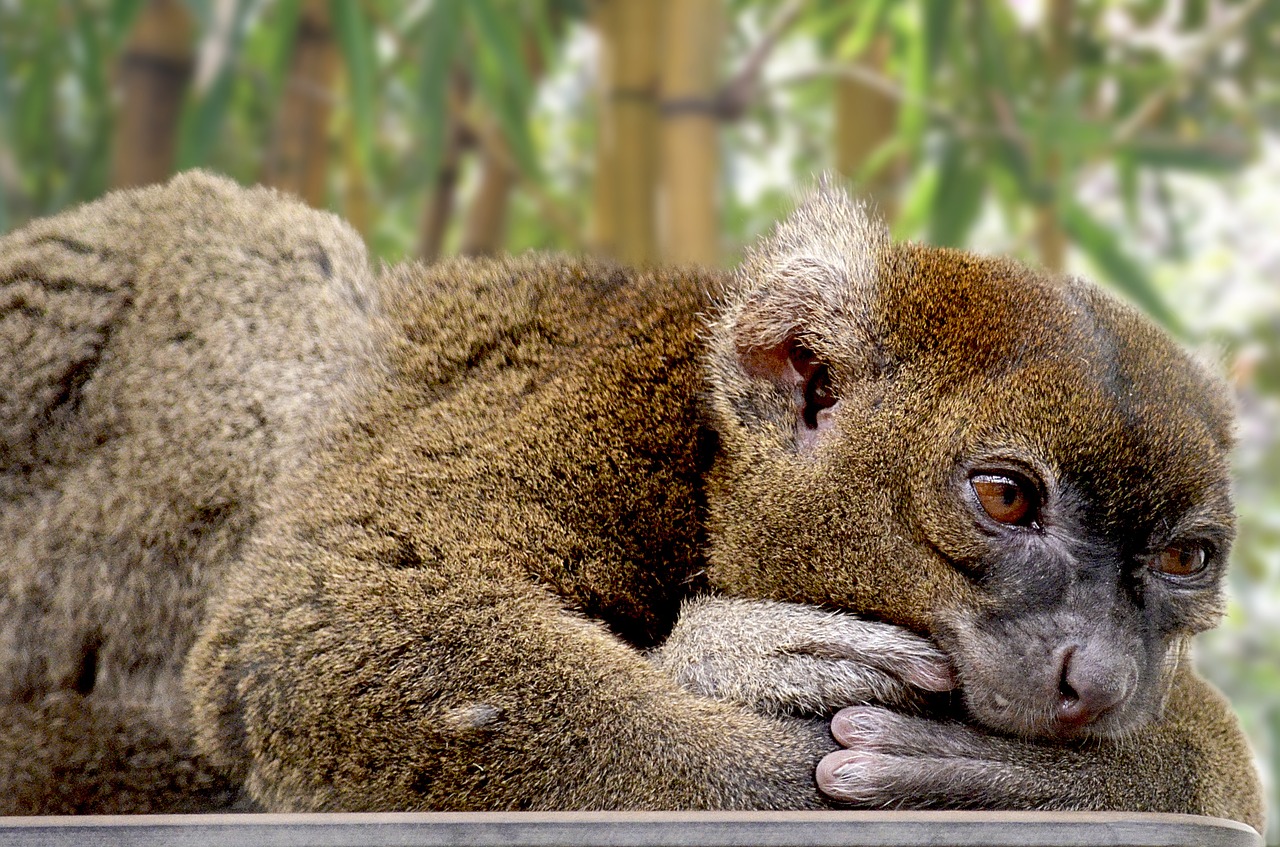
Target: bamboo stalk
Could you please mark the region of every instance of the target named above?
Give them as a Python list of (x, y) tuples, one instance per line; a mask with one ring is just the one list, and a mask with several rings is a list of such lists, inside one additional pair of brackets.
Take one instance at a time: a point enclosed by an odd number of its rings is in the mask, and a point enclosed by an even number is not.
[(516, 183), (516, 176), (504, 160), (487, 149), (480, 152), (480, 182), (468, 208), (464, 223), (460, 252), (467, 256), (490, 255), (499, 252), (502, 248), (505, 240), (507, 213), (511, 191)]
[(194, 68), (193, 22), (185, 6), (177, 0), (150, 0), (140, 12), (119, 67), (119, 84), (123, 94), (121, 112), (115, 128), (110, 182), (113, 189), (140, 186), (164, 180), (171, 173), (176, 153), (178, 129), (183, 100)]
[(297, 194), (308, 204), (318, 207), (325, 205), (327, 168), (329, 160), (329, 121), (334, 99), (333, 89), (339, 65), (339, 53), (333, 36), (327, 0), (307, 0), (298, 21), (298, 31), (288, 79), (274, 130), (271, 148), (265, 163), (262, 182)]
[(614, 159), (616, 148), (616, 123), (612, 100), (608, 93), (613, 90), (616, 71), (616, 4), (605, 0), (593, 5), (593, 21), (598, 36), (600, 85), (598, 90), (595, 153), (595, 171), (593, 185), (592, 221), (588, 239), (592, 252), (608, 256), (617, 255), (617, 222), (616, 218), (617, 190), (615, 183), (617, 169)]
[(606, 106), (602, 115), (602, 153), (599, 163), (611, 184), (609, 192), (612, 202), (605, 214), (612, 216), (615, 233), (615, 255), (624, 262), (640, 265), (656, 259), (655, 190), (658, 175), (656, 101), (658, 45), (661, 4), (650, 0), (602, 0), (602, 4), (614, 7), (600, 15), (608, 65), (603, 76), (606, 81)]
[[(857, 77), (842, 76), (837, 78), (835, 94), (835, 155), (837, 171), (849, 180), (857, 178), (872, 155), (895, 134), (900, 103), (887, 93)], [(893, 219), (895, 211), (897, 183), (901, 176), (901, 161), (884, 167), (867, 182), (857, 186), (858, 191), (873, 200), (887, 219)], [(892, 47), (889, 35), (883, 34), (874, 38), (856, 64), (878, 74), (884, 73)]]
[(663, 12), (663, 53), (660, 113), (661, 139), (661, 258), (666, 262), (714, 264), (719, 260), (718, 136), (719, 124), (715, 103), (718, 91), (720, 47), (723, 31), (723, 16), (721, 0), (666, 0)]

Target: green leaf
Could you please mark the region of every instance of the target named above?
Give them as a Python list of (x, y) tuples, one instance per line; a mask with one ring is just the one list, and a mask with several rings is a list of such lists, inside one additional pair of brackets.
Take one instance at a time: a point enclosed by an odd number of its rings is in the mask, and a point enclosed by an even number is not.
[(1139, 169), (1132, 156), (1121, 153), (1116, 159), (1116, 164), (1118, 183), (1118, 189), (1124, 205), (1127, 220), (1131, 225), (1137, 222), (1139, 218)]
[(865, 160), (853, 176), (853, 183), (855, 190), (874, 181), (886, 167), (891, 166), (900, 160), (905, 151), (903, 139), (899, 136), (895, 135), (890, 137), (880, 144), (868, 154)]
[(176, 158), (178, 171), (207, 164), (214, 146), (221, 133), (229, 108), (235, 76), (234, 72), (244, 40), (245, 26), (250, 8), (249, 0), (236, 0), (227, 52), (222, 66), (209, 87), (198, 100), (190, 101), (183, 115)]
[(232, 87), (232, 75), (224, 71), (219, 73), (202, 98), (190, 103), (183, 116), (176, 159), (178, 171), (207, 164), (212, 150), (219, 135), (227, 113)]
[(367, 172), (372, 162), (374, 132), (375, 100), (374, 83), (376, 72), (372, 38), (362, 4), (345, 0), (330, 0), (331, 15), (346, 68), (351, 117), (354, 124), (355, 156), (362, 170)]
[(437, 0), (426, 19), (422, 39), (423, 48), (420, 60), (419, 94), (424, 128), (423, 143), (420, 161), (432, 185), (435, 180), (443, 157), (445, 136), (448, 125), (448, 102), (454, 58), (459, 44), (462, 40), (462, 11), (464, 0)]
[(268, 52), (269, 91), (268, 104), (278, 104), (287, 79), (293, 51), (296, 45), (302, 0), (279, 0), (275, 7), (275, 16), (268, 28), (272, 39)]
[(557, 14), (554, 3), (544, 2), (537, 2), (524, 5), (536, 47), (544, 66), (549, 66), (552, 62), (557, 50), (557, 40), (554, 22)]
[(892, 233), (895, 240), (904, 240), (914, 236), (922, 230), (929, 219), (930, 212), (936, 201), (939, 183), (939, 172), (936, 166), (927, 166), (922, 173), (917, 174), (902, 205), (897, 220), (893, 222)]
[(524, 50), (520, 31), (512, 17), (500, 13), (494, 0), (472, 0), (465, 4), (479, 41), (472, 64), (476, 83), (488, 106), (492, 109), (516, 162), (525, 174), (537, 174), (538, 167), (528, 123), (528, 115), (532, 100), (532, 90), (527, 67), (523, 60)]
[(144, 0), (112, 0), (108, 8), (107, 20), (108, 26), (108, 51), (113, 54), (121, 49), (133, 23), (142, 7)]
[(10, 80), (9, 62), (5, 48), (7, 43), (0, 37), (0, 140), (7, 140), (13, 107), (9, 92)]
[(1182, 13), (1179, 25), (1183, 31), (1198, 31), (1203, 29), (1207, 22), (1207, 5), (1206, 0), (1186, 0), (1182, 4)]
[(987, 171), (989, 182), (989, 188), (1001, 213), (1008, 231), (1013, 232), (1017, 230), (1022, 210), (1025, 206), (1025, 200), (1023, 188), (1016, 175), (1006, 168), (992, 167)]
[(1153, 285), (1144, 267), (1125, 250), (1114, 231), (1099, 223), (1076, 203), (1065, 203), (1062, 212), (1062, 224), (1072, 239), (1098, 267), (1107, 280), (1119, 291), (1126, 295), (1137, 305), (1172, 332), (1179, 335), (1185, 334), (1180, 323)]
[(77, 65), (79, 80), (89, 104), (93, 106), (104, 104), (107, 98), (107, 87), (104, 71), (106, 63), (98, 33), (97, 20), (82, 2), (74, 2), (72, 6), (77, 39), (82, 50)]
[(851, 29), (841, 40), (836, 52), (836, 60), (853, 61), (861, 56), (882, 24), (887, 10), (889, 0), (866, 0), (858, 9), (857, 25)]
[(931, 75), (928, 52), (923, 38), (916, 37), (908, 40), (904, 79), (904, 95), (899, 118), (899, 130), (908, 148), (912, 150), (920, 149), (928, 123), (927, 105), (929, 101)]
[[(10, 139), (11, 125), (11, 107), (8, 91), (8, 82), (10, 78), (3, 39), (0, 39), (0, 144), (12, 149), (14, 145)], [(8, 199), (6, 195), (4, 179), (0, 179), (0, 235), (9, 231), (8, 208)]]
[(80, 132), (71, 131), (80, 139), (69, 162), (64, 161), (66, 180), (55, 203), (59, 207), (74, 200), (98, 195), (106, 188), (111, 133), (112, 103), (106, 71), (110, 64), (104, 53), (104, 29), (100, 15), (94, 14), (95, 8), (84, 0), (69, 0), (76, 49), (69, 50), (70, 66), (81, 92), (79, 108), (75, 113), (80, 125)]
[(1249, 162), (1254, 154), (1248, 143), (1241, 141), (1224, 140), (1217, 144), (1209, 143), (1199, 144), (1153, 139), (1137, 139), (1124, 147), (1121, 151), (1131, 156), (1137, 164), (1158, 169), (1175, 169), (1211, 175), (1220, 175), (1236, 171)]
[(856, 4), (852, 4), (838, 0), (810, 0), (804, 14), (800, 15), (793, 25), (795, 31), (813, 37), (824, 54), (834, 55), (840, 38), (849, 28), (851, 22), (857, 18), (861, 11)]
[(1176, 204), (1165, 172), (1158, 172), (1155, 176), (1155, 194), (1157, 207), (1165, 223), (1170, 242), (1169, 255), (1179, 262), (1186, 262), (1188, 255), (1185, 228), (1176, 208)]
[(1003, 92), (1012, 102), (1016, 102), (1015, 81), (1023, 78), (1013, 73), (1009, 63), (1010, 57), (1016, 55), (1015, 46), (1019, 44), (1018, 34), (1011, 22), (1005, 6), (979, 2), (971, 6), (981, 82), (985, 87)]
[(924, 24), (923, 40), (925, 47), (925, 61), (930, 74), (937, 70), (948, 43), (952, 19), (952, 13), (957, 4), (952, 0), (921, 0), (923, 6)]
[(35, 209), (42, 214), (55, 212), (53, 180), (60, 170), (58, 163), (58, 145), (49, 143), (51, 139), (57, 137), (53, 110), (57, 102), (56, 89), (61, 78), (54, 60), (61, 55), (62, 37), (49, 6), (39, 20), (38, 46), (26, 71), (24, 84), (20, 85), (14, 111), (16, 142), (15, 147), (23, 167), (35, 174), (34, 191)]
[(531, 100), (532, 89), (527, 65), (523, 59), (525, 52), (521, 29), (517, 25), (516, 18), (499, 10), (496, 0), (472, 0), (467, 5), (478, 36), (478, 48), (490, 51), (500, 72), (500, 78), (506, 89), (517, 101), (526, 103)]
[(963, 142), (951, 140), (944, 150), (939, 169), (938, 183), (929, 219), (928, 239), (931, 243), (943, 246), (961, 246), (979, 213), (986, 186), (983, 169), (980, 162), (971, 162), (971, 150)]

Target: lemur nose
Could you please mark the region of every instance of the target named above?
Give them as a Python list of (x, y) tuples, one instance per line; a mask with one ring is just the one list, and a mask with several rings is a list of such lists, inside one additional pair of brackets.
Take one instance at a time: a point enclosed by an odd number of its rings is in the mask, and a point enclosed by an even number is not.
[(1057, 721), (1070, 726), (1082, 726), (1095, 721), (1127, 700), (1137, 683), (1137, 667), (1132, 658), (1100, 655), (1077, 644), (1071, 644), (1058, 651), (1058, 687), (1060, 696), (1056, 712)]

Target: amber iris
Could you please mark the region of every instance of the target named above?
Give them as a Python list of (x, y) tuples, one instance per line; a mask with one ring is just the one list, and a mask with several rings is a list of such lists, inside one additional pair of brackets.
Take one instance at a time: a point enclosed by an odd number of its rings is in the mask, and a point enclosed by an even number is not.
[(990, 474), (980, 474), (971, 478), (971, 486), (985, 512), (995, 521), (1006, 524), (1024, 526), (1030, 525), (1035, 518), (1036, 495), (1034, 487), (1026, 480), (1004, 475)]
[(1194, 546), (1171, 546), (1160, 552), (1151, 562), (1151, 567), (1160, 573), (1172, 576), (1183, 577), (1192, 576), (1203, 570), (1207, 561), (1207, 555), (1204, 547)]

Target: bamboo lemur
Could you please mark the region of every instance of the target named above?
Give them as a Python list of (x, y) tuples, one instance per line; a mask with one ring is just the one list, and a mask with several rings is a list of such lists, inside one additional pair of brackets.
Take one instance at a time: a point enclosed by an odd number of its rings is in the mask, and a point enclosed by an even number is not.
[(0, 809), (10, 812), (211, 809), (236, 801), (278, 810), (712, 808), (804, 808), (847, 801), (866, 806), (1158, 810), (1223, 815), (1261, 827), (1259, 791), (1247, 748), (1225, 701), (1190, 669), (1187, 639), (1216, 622), (1233, 521), (1227, 465), (1233, 422), (1225, 388), (1146, 321), (1091, 285), (956, 251), (889, 243), (884, 228), (836, 188), (819, 188), (729, 275), (687, 269), (632, 271), (595, 261), (536, 256), (369, 270), (362, 245), (335, 219), (276, 194), (196, 173), (35, 223), (0, 240), (0, 720)]

